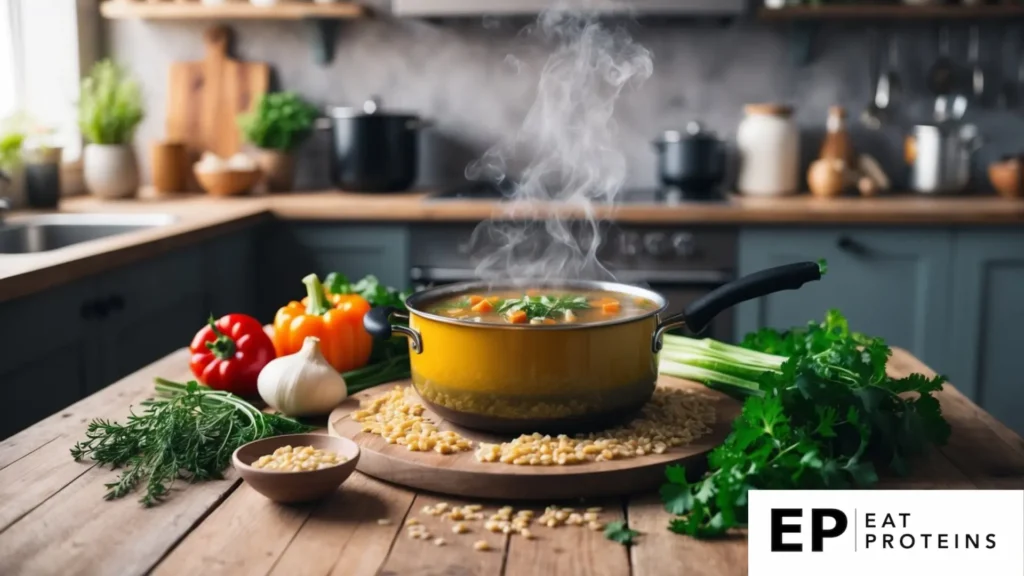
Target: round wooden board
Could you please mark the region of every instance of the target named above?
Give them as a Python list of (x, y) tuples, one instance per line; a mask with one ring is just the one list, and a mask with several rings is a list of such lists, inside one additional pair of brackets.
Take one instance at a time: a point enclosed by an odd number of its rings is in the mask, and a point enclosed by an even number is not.
[[(360, 472), (382, 480), (415, 489), (464, 497), (529, 500), (546, 500), (621, 495), (656, 489), (663, 482), (665, 465), (682, 464), (690, 468), (704, 469), (706, 453), (721, 443), (730, 432), (733, 419), (739, 414), (740, 404), (732, 398), (698, 384), (662, 375), (658, 385), (691, 390), (713, 401), (716, 411), (716, 421), (710, 434), (689, 445), (672, 449), (661, 455), (650, 455), (629, 459), (564, 466), (515, 466), (506, 464), (477, 462), (473, 451), (444, 455), (433, 452), (410, 452), (404, 446), (388, 444), (379, 436), (361, 431), (362, 425), (349, 418), (361, 401), (385, 392), (396, 386), (410, 386), (410, 381), (394, 382), (364, 391), (349, 398), (331, 413), (328, 424), (330, 433), (352, 439), (361, 446), (361, 454), (357, 468)], [(454, 426), (428, 410), (424, 413), (443, 430), (452, 430), (475, 442), (501, 442), (511, 439)]]

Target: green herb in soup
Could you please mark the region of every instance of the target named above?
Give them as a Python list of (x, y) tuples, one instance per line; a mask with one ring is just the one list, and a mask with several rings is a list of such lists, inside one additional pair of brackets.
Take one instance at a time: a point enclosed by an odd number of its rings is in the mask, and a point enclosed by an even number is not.
[(656, 306), (654, 302), (645, 298), (628, 296), (619, 293), (599, 291), (564, 291), (545, 293), (539, 290), (528, 290), (524, 292), (504, 291), (487, 294), (463, 294), (440, 301), (430, 308), (433, 313), (454, 318), (479, 322), (525, 324), (584, 324), (642, 315)]

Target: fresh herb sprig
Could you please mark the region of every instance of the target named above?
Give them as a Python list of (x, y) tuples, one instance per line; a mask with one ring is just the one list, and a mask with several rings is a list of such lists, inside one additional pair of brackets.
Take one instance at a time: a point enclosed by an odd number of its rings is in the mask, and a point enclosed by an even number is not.
[(144, 493), (140, 501), (146, 508), (155, 505), (166, 499), (175, 480), (180, 479), (190, 482), (222, 478), (223, 471), (229, 466), (233, 451), (243, 444), (266, 437), (311, 431), (312, 427), (280, 415), (264, 413), (238, 396), (208, 388), (193, 381), (186, 384), (157, 379), (156, 389), (162, 396), (143, 403), (145, 410), (140, 414), (132, 413), (124, 424), (96, 418), (88, 426), (85, 440), (77, 443), (70, 451), (76, 461), (88, 457), (100, 464), (123, 469), (115, 482), (107, 484), (106, 500), (122, 498), (144, 483)]
[(634, 544), (634, 539), (641, 533), (629, 528), (625, 521), (614, 521), (607, 524), (604, 531), (604, 535), (608, 539), (626, 546)]
[(748, 397), (728, 439), (708, 456), (710, 473), (690, 484), (682, 467), (670, 466), (660, 493), (667, 511), (677, 516), (670, 524), (671, 531), (701, 537), (715, 537), (746, 523), (749, 489), (836, 489), (869, 487), (877, 482), (879, 468), (905, 474), (910, 459), (924, 452), (930, 444), (944, 444), (951, 433), (934, 393), (940, 391), (945, 378), (915, 374), (897, 379), (886, 375), (886, 363), (892, 352), (883, 340), (851, 332), (846, 319), (837, 311), (830, 311), (824, 322), (784, 333), (768, 329), (748, 335), (742, 345), (753, 350), (788, 357), (779, 370), (765, 370), (756, 381), (761, 394)]
[(499, 314), (506, 315), (522, 310), (526, 312), (528, 319), (542, 318), (553, 318), (558, 315), (562, 315), (571, 310), (582, 310), (590, 307), (585, 296), (573, 295), (541, 295), (535, 296), (525, 295), (521, 298), (507, 299), (499, 303), (497, 310)]

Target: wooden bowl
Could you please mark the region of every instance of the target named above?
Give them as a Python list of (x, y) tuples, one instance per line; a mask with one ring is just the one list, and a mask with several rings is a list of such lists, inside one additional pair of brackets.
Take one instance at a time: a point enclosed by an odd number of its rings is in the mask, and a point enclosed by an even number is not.
[(220, 196), (240, 195), (247, 192), (259, 182), (261, 175), (260, 170), (254, 169), (249, 171), (229, 170), (217, 172), (207, 172), (194, 170), (196, 178), (202, 188), (209, 194)]
[[(298, 503), (320, 499), (333, 493), (354, 471), (360, 455), (360, 447), (350, 439), (320, 434), (311, 433), (279, 436), (255, 441), (239, 447), (233, 454), (233, 464), (244, 480), (258, 492), (271, 500), (281, 503)], [(250, 465), (262, 456), (273, 453), (276, 449), (287, 445), (297, 446), (312, 446), (317, 449), (331, 451), (347, 458), (346, 462), (335, 466), (318, 470), (295, 472), (272, 471), (254, 468)]]
[(1009, 158), (989, 165), (988, 170), (989, 179), (992, 185), (1000, 195), (1006, 198), (1019, 198), (1024, 196), (1024, 170), (1021, 159), (1017, 158)]

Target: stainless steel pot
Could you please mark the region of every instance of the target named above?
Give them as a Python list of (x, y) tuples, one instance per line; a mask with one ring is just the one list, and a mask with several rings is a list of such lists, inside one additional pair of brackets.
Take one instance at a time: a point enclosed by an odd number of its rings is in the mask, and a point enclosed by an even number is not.
[(969, 182), (972, 155), (982, 144), (976, 125), (968, 124), (954, 124), (918, 125), (914, 127), (912, 136), (908, 137), (907, 148), (907, 159), (911, 165), (910, 185), (913, 190), (920, 193), (935, 194), (953, 194), (963, 191)]

